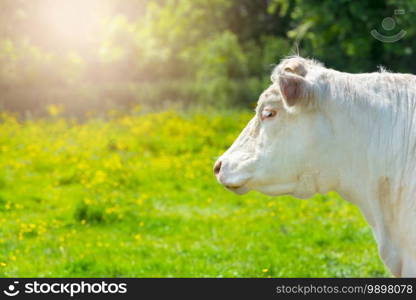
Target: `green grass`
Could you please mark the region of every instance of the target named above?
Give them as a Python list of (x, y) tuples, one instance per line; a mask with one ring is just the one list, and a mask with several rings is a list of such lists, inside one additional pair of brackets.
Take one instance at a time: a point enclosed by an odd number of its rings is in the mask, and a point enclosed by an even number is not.
[(114, 116), (108, 120), (96, 119), (81, 123), (54, 118), (20, 123), (4, 114), (0, 130), (0, 276), (13, 277), (213, 277), (350, 277), (389, 276), (379, 258), (372, 233), (357, 208), (339, 198), (335, 193), (306, 200), (300, 200), (289, 197), (274, 198), (252, 192), (244, 196), (238, 196), (224, 190), (216, 181), (212, 173), (212, 166), (215, 160), (232, 142), (250, 117), (250, 114), (234, 112), (180, 114), (166, 111), (165, 113), (130, 116)]

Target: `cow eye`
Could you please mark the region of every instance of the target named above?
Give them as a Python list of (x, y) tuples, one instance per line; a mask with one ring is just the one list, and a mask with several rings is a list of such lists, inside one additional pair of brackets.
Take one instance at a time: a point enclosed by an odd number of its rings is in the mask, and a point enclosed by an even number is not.
[(270, 119), (276, 116), (277, 112), (276, 110), (272, 109), (264, 109), (261, 113), (261, 120)]

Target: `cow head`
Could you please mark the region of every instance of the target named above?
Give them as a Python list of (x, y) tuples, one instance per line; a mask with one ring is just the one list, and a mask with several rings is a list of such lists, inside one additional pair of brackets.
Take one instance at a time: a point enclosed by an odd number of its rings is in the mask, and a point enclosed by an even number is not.
[(330, 163), (327, 155), (331, 148), (331, 126), (329, 121), (319, 108), (321, 89), (319, 82), (323, 79), (319, 70), (326, 70), (319, 64), (299, 57), (295, 57), (284, 60), (272, 73), (272, 85), (262, 93), (258, 102), (255, 115), (233, 144), (217, 161), (214, 166), (214, 172), (219, 182), (229, 189), (239, 194), (243, 194), (250, 190), (256, 190), (269, 195), (291, 194), (300, 197), (309, 197), (318, 192), (331, 188), (330, 176), (325, 176), (324, 171)]

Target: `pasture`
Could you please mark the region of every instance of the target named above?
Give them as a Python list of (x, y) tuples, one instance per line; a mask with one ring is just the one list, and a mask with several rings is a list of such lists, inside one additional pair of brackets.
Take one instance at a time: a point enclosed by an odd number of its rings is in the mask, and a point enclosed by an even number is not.
[(356, 207), (343, 200), (335, 193), (302, 200), (286, 197), (273, 198), (254, 192), (241, 196), (233, 195), (217, 183), (212, 173), (212, 166), (215, 160), (234, 140), (253, 114), (242, 111), (216, 111), (185, 113), (169, 112), (125, 115), (113, 112), (106, 118), (89, 118), (84, 123), (59, 117), (59, 111), (51, 109), (51, 116), (43, 119), (20, 121), (7, 114), (1, 115), (0, 133), (0, 276), (5, 277), (311, 277), (371, 277), (389, 276), (378, 256), (372, 232)]

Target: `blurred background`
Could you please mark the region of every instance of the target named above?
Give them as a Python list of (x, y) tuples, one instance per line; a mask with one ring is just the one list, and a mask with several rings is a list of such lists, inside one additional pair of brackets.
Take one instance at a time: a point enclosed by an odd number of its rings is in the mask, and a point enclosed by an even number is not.
[[(414, 56), (416, 30), (411, 21), (415, 19), (415, 1), (387, 0), (383, 1), (277, 0), (102, 0), (0, 0), (0, 108), (21, 113), (26, 116), (36, 116), (48, 113), (49, 106), (65, 115), (82, 116), (114, 109), (128, 110), (138, 105), (155, 109), (170, 107), (209, 106), (251, 107), (262, 90), (268, 85), (271, 68), (284, 56), (297, 53), (320, 60), (330, 67), (352, 72), (374, 71), (380, 65), (397, 72), (414, 72), (416, 64)], [(407, 35), (397, 43), (383, 43), (371, 36), (370, 32), (375, 29), (388, 37), (404, 29)], [(390, 17), (394, 24), (382, 24), (385, 17)]]

